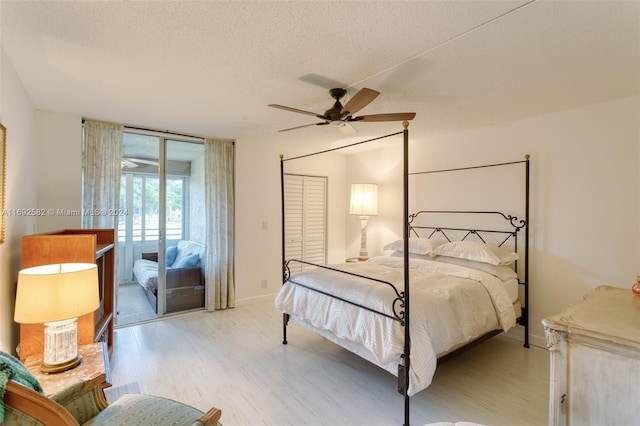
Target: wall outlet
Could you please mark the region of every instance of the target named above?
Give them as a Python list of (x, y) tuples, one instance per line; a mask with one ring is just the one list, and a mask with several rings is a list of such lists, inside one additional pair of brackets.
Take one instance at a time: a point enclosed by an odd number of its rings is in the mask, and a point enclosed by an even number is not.
[(261, 288), (267, 288), (267, 280), (265, 279), (264, 278), (261, 282)]

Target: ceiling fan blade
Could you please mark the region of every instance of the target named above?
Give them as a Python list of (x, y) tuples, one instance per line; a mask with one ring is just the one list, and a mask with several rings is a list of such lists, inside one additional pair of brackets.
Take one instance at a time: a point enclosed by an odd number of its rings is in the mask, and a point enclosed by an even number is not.
[(346, 87), (346, 84), (337, 81), (314, 73), (310, 73), (299, 77), (299, 80), (324, 88), (328, 90), (334, 88), (339, 87), (341, 88)]
[(319, 114), (294, 108), (275, 104), (269, 104), (268, 106), (275, 108), (298, 113), (308, 115), (310, 115), (318, 118), (325, 119), (325, 117)]
[(390, 113), (386, 114), (379, 114), (367, 115), (355, 117), (350, 118), (348, 121), (357, 121), (374, 122), (397, 121), (410, 121), (415, 117), (416, 113)]
[(130, 168), (134, 168), (138, 167), (138, 164), (128, 160), (129, 159), (123, 158), (121, 162), (124, 167)]
[(279, 132), (283, 132), (287, 131), (294, 130), (307, 127), (319, 125), (326, 125), (330, 123), (326, 121), (324, 122), (323, 122), (308, 124), (300, 126), (289, 128), (279, 130)]
[(357, 134), (357, 129), (353, 126), (350, 124), (346, 122), (342, 122), (342, 123), (338, 125), (339, 130), (344, 134), (347, 135), (352, 135)]
[(353, 115), (354, 114), (362, 109), (375, 99), (380, 93), (374, 90), (366, 88), (363, 88), (355, 94), (343, 107), (341, 111), (341, 114)]
[[(158, 166), (158, 160), (140, 158), (126, 157), (127, 158), (123, 158), (123, 161), (132, 163), (136, 163), (133, 167), (137, 167), (141, 164), (156, 166)], [(132, 166), (127, 166), (130, 167)]]

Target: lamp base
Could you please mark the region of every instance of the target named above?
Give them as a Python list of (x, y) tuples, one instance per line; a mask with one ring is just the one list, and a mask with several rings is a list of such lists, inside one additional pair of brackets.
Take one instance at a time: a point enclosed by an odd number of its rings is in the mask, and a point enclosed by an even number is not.
[(76, 318), (66, 319), (66, 320), (47, 322), (44, 329), (44, 347), (43, 362), (41, 366), (41, 371), (45, 373), (57, 373), (71, 369), (78, 365), (81, 360), (77, 350), (77, 325)]
[(369, 259), (367, 247), (367, 226), (368, 216), (361, 216), (361, 245), (358, 257), (358, 261), (366, 261)]
[(74, 368), (80, 364), (82, 360), (82, 357), (79, 353), (75, 358), (60, 364), (45, 364), (43, 363), (40, 367), (40, 371), (44, 373), (50, 374), (54, 374), (63, 372)]

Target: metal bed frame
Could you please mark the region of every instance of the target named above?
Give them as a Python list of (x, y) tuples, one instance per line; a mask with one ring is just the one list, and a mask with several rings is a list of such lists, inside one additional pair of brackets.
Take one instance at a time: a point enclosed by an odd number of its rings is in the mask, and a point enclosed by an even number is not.
[[(517, 235), (523, 228), (525, 232), (524, 255), (524, 280), (519, 282), (524, 288), (524, 304), (519, 322), (525, 328), (524, 347), (529, 348), (529, 320), (528, 283), (529, 209), (529, 155), (522, 161), (443, 170), (409, 173), (408, 168), (408, 124), (406, 120), (403, 124), (403, 131), (352, 144), (286, 159), (281, 154), (280, 159), (281, 179), (282, 241), (283, 285), (288, 281), (314, 291), (384, 316), (400, 323), (404, 331), (404, 347), (398, 367), (398, 392), (404, 396), (404, 426), (410, 426), (409, 372), (411, 363), (410, 350), (410, 299), (409, 238), (412, 233), (418, 236), (433, 236), (437, 233), (450, 241), (449, 233), (462, 231), (467, 233), (460, 240), (473, 236), (485, 243), (484, 235), (497, 233), (506, 236), (500, 246), (513, 238), (514, 248), (517, 252)], [(403, 193), (404, 287), (400, 292), (391, 283), (373, 278), (298, 259), (285, 259), (285, 238), (284, 163), (290, 161), (338, 150), (394, 136), (403, 134)], [(516, 217), (499, 212), (491, 211), (421, 211), (409, 214), (409, 176), (414, 175), (457, 171), (525, 163), (525, 219), (521, 220)], [(391, 287), (396, 295), (392, 306), (393, 316), (296, 282), (292, 280), (289, 264), (293, 262), (313, 266), (383, 283)], [(443, 214), (452, 215), (463, 214), (481, 214), (502, 216), (512, 226), (510, 230), (490, 230), (427, 226), (412, 224), (418, 216), (428, 214)], [(484, 335), (464, 346), (438, 359), (439, 364), (503, 331), (495, 330)], [(283, 344), (287, 344), (287, 326), (291, 315), (283, 312)], [(426, 231), (426, 235), (419, 234)]]

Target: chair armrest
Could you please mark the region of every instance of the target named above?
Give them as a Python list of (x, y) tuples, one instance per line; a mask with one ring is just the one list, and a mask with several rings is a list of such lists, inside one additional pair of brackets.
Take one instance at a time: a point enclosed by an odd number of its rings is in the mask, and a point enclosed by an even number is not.
[(168, 268), (166, 271), (166, 288), (168, 289), (182, 287), (194, 287), (200, 285), (201, 279), (201, 273), (200, 266), (193, 266), (195, 267), (173, 268)]
[(142, 255), (142, 259), (150, 260), (153, 261), (158, 262), (158, 252), (143, 252)]
[(7, 382), (5, 390), (4, 402), (5, 416), (3, 424), (22, 424), (21, 422), (32, 420), (29, 424), (39, 424), (49, 426), (66, 426), (79, 425), (73, 416), (69, 413), (60, 405), (43, 395), (17, 382), (11, 380)]
[(78, 423), (83, 424), (97, 415), (109, 405), (105, 398), (103, 390), (104, 386), (102, 381), (87, 381), (79, 380), (79, 381), (56, 393), (48, 397), (62, 406), (75, 418)]
[(191, 426), (220, 426), (219, 420), (220, 420), (222, 414), (221, 410), (215, 407), (213, 407), (208, 411), (195, 422)]

